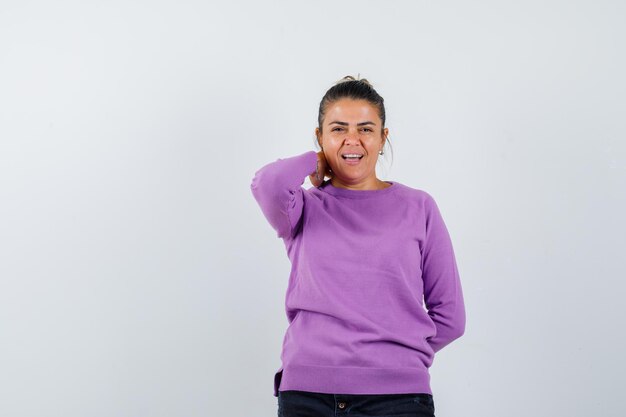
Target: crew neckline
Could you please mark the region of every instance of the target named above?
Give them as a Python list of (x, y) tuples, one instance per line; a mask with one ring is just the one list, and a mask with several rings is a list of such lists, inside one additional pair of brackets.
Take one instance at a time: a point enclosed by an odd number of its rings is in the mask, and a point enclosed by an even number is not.
[(331, 180), (328, 180), (321, 184), (318, 188), (332, 195), (337, 196), (351, 198), (367, 198), (379, 196), (384, 195), (390, 193), (399, 188), (398, 183), (394, 181), (384, 181), (392, 185), (388, 187), (382, 189), (370, 190), (356, 190), (336, 187), (332, 185)]

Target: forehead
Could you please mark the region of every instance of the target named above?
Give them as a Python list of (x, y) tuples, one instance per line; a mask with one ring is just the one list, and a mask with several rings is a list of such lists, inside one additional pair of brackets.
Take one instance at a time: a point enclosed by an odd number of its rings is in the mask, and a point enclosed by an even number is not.
[(325, 123), (327, 124), (336, 120), (348, 122), (352, 121), (357, 122), (369, 120), (378, 124), (380, 121), (377, 108), (366, 100), (342, 99), (328, 105), (326, 112)]

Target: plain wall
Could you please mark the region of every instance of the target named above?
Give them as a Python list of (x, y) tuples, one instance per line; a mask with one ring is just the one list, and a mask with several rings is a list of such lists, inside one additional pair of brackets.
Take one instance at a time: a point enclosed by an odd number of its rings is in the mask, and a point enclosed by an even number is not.
[(367, 78), (385, 99), (392, 154), (387, 150), (377, 175), (428, 191), (436, 198), (452, 237), (465, 295), (467, 319), (466, 334), (437, 354), (431, 372), (437, 416), (589, 416), (618, 417), (626, 414), (620, 397), (626, 376), (623, 302), (626, 194), (625, 5), (619, 1), (270, 1), (124, 1), (4, 1), (0, 3), (0, 415), (8, 417), (276, 416), (273, 380), (287, 323), (284, 302), (289, 266), (283, 244), (264, 218), (249, 189), (255, 171), (268, 162), (312, 150), (319, 103), (325, 91), (346, 74)]

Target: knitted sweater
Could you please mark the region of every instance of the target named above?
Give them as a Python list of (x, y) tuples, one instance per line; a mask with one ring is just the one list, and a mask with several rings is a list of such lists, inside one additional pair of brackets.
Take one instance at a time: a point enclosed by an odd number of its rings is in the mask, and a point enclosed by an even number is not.
[(285, 300), (286, 314), (289, 323), (283, 339), (280, 367), (274, 375), (274, 397), (282, 390), (301, 390), (324, 393), (363, 394), (431, 393), (429, 370), (436, 352), (464, 334), (466, 318), (462, 290), (451, 239), (436, 203), (429, 193), (389, 180), (390, 187), (377, 190), (352, 190), (333, 186), (328, 180), (318, 187), (302, 188), (304, 180), (316, 170), (317, 156), (314, 150), (299, 155), (274, 161), (256, 171), (251, 184), (251, 191), (267, 220), (284, 243), (291, 265)]

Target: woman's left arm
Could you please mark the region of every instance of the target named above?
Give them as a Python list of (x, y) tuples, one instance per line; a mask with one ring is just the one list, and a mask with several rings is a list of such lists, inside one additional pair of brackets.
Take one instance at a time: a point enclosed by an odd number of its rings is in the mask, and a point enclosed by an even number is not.
[(436, 335), (427, 340), (435, 352), (440, 350), (447, 345), (464, 334), (466, 321), (465, 309), (462, 288), (451, 239), (439, 209), (434, 199), (428, 194), (425, 202), (426, 218), (426, 233), (424, 246), (422, 254), (422, 277), (424, 284), (424, 298), (427, 310), (437, 329)]

